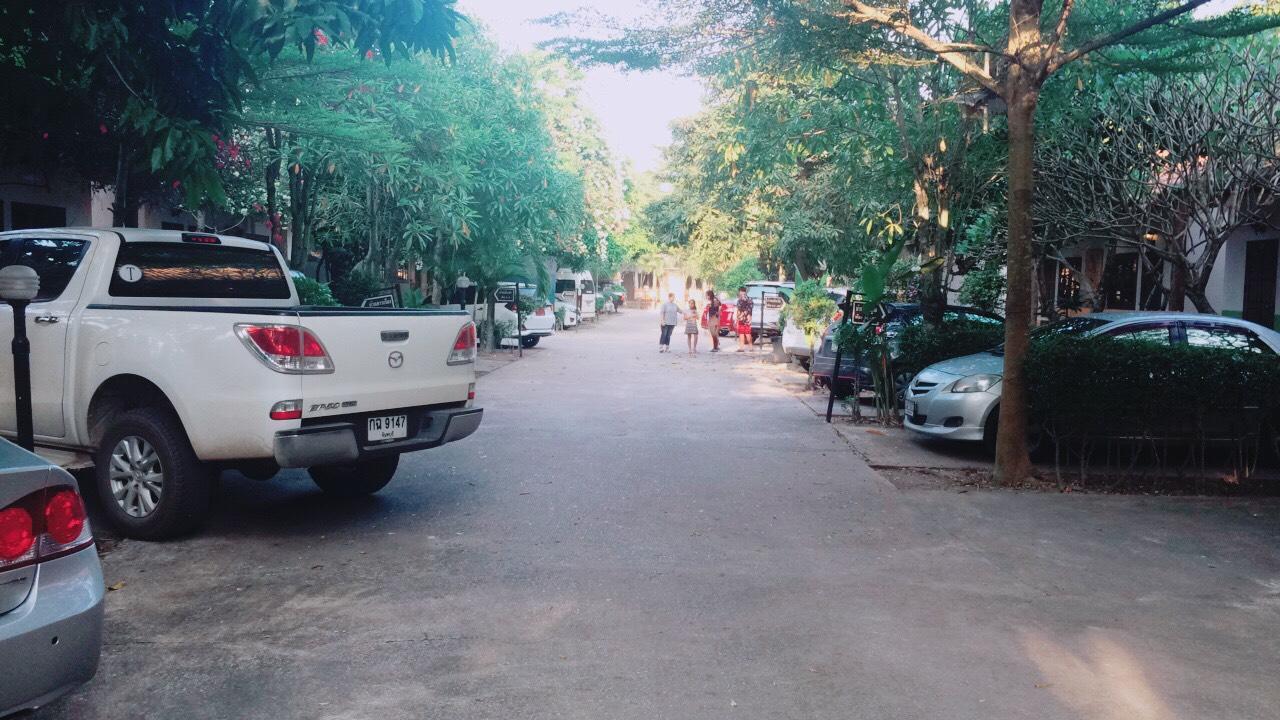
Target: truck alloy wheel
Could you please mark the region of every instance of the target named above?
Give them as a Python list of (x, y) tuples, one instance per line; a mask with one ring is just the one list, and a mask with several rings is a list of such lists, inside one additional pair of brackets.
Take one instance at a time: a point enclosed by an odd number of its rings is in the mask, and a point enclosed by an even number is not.
[(164, 469), (155, 448), (143, 438), (135, 435), (129, 435), (119, 440), (111, 452), (109, 475), (112, 495), (118, 506), (130, 516), (140, 518), (147, 516), (158, 507), (164, 487)]
[(121, 413), (106, 429), (95, 457), (95, 480), (101, 504), (109, 520), (127, 537), (143, 539), (161, 539), (186, 533), (200, 525), (206, 516), (210, 499), (213, 475), (210, 467), (198, 461), (178, 418), (169, 410), (158, 408), (140, 408)]

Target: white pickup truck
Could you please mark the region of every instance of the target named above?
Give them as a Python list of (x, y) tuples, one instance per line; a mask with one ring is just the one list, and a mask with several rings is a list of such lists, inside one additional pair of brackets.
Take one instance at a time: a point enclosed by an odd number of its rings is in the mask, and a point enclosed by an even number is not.
[[(483, 410), (474, 407), (476, 334), (469, 315), (461, 310), (395, 310), (301, 306), (282, 256), (270, 245), (243, 238), (173, 231), (67, 228), (0, 233), (0, 265), (21, 264), (35, 268), (41, 279), (40, 293), (26, 312), (31, 349), (33, 425), (38, 448), (69, 465), (68, 458), (90, 459), (105, 513), (125, 535), (143, 538), (167, 537), (194, 529), (205, 517), (216, 472), (230, 467), (265, 480), (284, 467), (306, 467), (320, 489), (343, 496), (380, 491), (394, 476), (400, 454), (463, 439), (479, 428)], [(12, 361), (0, 358), (0, 431), (11, 436), (16, 428)], [(0, 303), (0, 346), (6, 348), (14, 330), (10, 308)]]

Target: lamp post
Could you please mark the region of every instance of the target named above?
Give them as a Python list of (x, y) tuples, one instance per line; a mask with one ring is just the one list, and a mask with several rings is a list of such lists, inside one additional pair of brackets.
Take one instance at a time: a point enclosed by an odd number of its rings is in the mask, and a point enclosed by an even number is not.
[(468, 289), (472, 287), (473, 284), (469, 277), (462, 273), (456, 280), (455, 285), (461, 292), (460, 309), (465, 310), (466, 308), (466, 294)]
[(35, 269), (21, 265), (10, 265), (0, 269), (0, 297), (12, 307), (14, 327), (12, 346), (14, 373), (17, 444), (30, 451), (34, 449), (31, 392), (30, 363), (30, 345), (26, 332), (25, 312), (28, 305), (38, 294), (40, 281)]

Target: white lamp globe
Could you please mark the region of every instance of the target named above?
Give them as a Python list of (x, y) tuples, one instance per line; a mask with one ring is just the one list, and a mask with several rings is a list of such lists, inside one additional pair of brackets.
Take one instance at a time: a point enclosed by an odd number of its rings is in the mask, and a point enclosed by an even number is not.
[(10, 265), (0, 268), (0, 299), (7, 300), (30, 301), (38, 296), (40, 281), (39, 276), (33, 268), (23, 265)]

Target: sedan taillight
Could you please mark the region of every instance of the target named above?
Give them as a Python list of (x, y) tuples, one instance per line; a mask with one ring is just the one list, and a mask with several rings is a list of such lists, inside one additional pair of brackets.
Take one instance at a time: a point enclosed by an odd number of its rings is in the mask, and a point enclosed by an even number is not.
[(49, 560), (66, 555), (91, 545), (93, 538), (83, 503), (78, 492), (70, 486), (59, 486), (36, 491), (0, 511), (0, 572)]
[(324, 374), (334, 372), (334, 364), (326, 349), (314, 333), (303, 327), (292, 325), (271, 325), (237, 324), (234, 329), (247, 348), (266, 365), (275, 371), (288, 374)]

